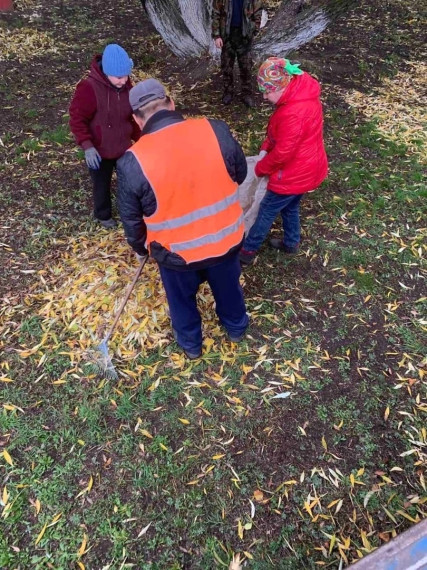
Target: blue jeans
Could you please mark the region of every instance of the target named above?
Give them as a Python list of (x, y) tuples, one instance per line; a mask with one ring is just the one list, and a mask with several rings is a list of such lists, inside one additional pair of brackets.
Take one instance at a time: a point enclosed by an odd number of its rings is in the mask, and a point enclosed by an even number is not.
[(244, 333), (248, 325), (249, 321), (243, 296), (243, 292), (239, 279), (241, 270), (238, 253), (222, 262), (207, 268), (199, 270), (178, 271), (159, 266), (161, 277), (166, 293), (173, 328), (176, 332), (176, 339), (178, 343), (184, 350), (196, 353), (201, 350), (202, 344), (201, 318), (197, 308), (196, 295), (201, 283), (208, 281), (214, 297), (216, 306), (216, 312), (221, 323), (232, 337), (237, 337)]
[(268, 190), (260, 204), (260, 208), (255, 222), (244, 241), (243, 248), (248, 251), (257, 251), (260, 247), (267, 235), (279, 211), (282, 218), (284, 234), (284, 246), (291, 248), (298, 246), (300, 239), (299, 205), (303, 194), (293, 195), (282, 195)]

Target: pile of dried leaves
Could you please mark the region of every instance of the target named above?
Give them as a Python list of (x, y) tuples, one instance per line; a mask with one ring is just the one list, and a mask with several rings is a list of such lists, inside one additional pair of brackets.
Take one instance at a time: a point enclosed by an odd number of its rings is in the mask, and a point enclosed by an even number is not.
[[(40, 271), (41, 291), (34, 293), (28, 298), (27, 303), (39, 305), (38, 314), (42, 320), (44, 333), (41, 343), (20, 352), (21, 358), (40, 353), (42, 358), (48, 348), (54, 348), (58, 341), (57, 335), (64, 333), (69, 347), (71, 360), (78, 363), (85, 352), (100, 341), (106, 329), (112, 322), (125, 291), (137, 268), (137, 263), (121, 231), (92, 234), (83, 234), (69, 241), (60, 265)], [(167, 303), (156, 263), (148, 262), (127, 304), (116, 329), (111, 344), (119, 359), (132, 360), (138, 355), (146, 356), (151, 351), (156, 351), (171, 343), (172, 339)], [(208, 353), (213, 346), (217, 349), (224, 334), (220, 327), (215, 314), (213, 296), (206, 285), (201, 287), (198, 298), (206, 333), (205, 348)]]

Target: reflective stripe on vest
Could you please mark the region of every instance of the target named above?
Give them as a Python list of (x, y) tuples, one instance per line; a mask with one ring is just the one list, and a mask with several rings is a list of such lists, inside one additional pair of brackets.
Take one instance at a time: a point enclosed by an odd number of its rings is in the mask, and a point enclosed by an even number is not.
[(244, 230), (243, 213), (238, 200), (237, 184), (230, 178), (224, 162), (217, 138), (207, 119), (188, 119), (142, 137), (131, 149), (138, 161), (155, 195), (157, 203), (156, 213), (145, 219), (147, 227), (147, 246), (155, 241), (170, 251), (179, 255), (188, 263), (224, 255), (242, 240)]

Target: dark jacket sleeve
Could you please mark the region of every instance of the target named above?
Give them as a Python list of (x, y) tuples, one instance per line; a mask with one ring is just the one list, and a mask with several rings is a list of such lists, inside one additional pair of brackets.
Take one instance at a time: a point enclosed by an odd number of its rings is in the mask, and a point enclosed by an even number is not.
[(240, 145), (232, 135), (229, 128), (226, 123), (221, 120), (211, 119), (209, 121), (213, 129), (218, 140), (225, 165), (231, 178), (240, 185), (246, 177), (247, 173), (247, 162), (243, 151)]
[(212, 37), (215, 39), (221, 36), (221, 18), (223, 17), (224, 5), (224, 0), (214, 0), (212, 10)]
[(96, 96), (92, 87), (89, 82), (82, 80), (77, 86), (74, 95), (70, 104), (69, 112), (70, 118), (69, 123), (71, 131), (77, 144), (85, 150), (93, 146), (92, 135), (90, 129), (90, 124), (96, 112), (97, 108)]
[(125, 234), (128, 242), (135, 252), (144, 256), (147, 252), (145, 245), (147, 234), (146, 225), (142, 216), (149, 216), (153, 214), (157, 207), (155, 196), (151, 188), (140, 167), (139, 163), (132, 152), (126, 152), (117, 162), (118, 194), (118, 207)]

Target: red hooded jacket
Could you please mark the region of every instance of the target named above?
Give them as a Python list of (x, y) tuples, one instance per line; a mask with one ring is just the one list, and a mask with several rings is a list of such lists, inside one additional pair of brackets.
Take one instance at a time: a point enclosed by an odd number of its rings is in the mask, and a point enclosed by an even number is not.
[(136, 142), (140, 137), (141, 133), (132, 116), (132, 111), (129, 101), (129, 92), (132, 86), (130, 79), (120, 90), (113, 86), (103, 72), (101, 64), (102, 56), (98, 55), (93, 59), (88, 77), (78, 83), (69, 109), (70, 117), (70, 128), (78, 145), (85, 150), (93, 146), (97, 149), (102, 158), (109, 159), (118, 159), (132, 145), (132, 141)]
[(279, 194), (300, 194), (316, 189), (326, 177), (328, 169), (328, 163), (323, 140), (323, 114), (320, 99), (320, 84), (307, 73), (294, 77), (278, 102), (267, 128), (267, 136), (260, 149), (269, 153), (257, 163), (255, 170), (257, 176), (269, 176), (268, 189)]

